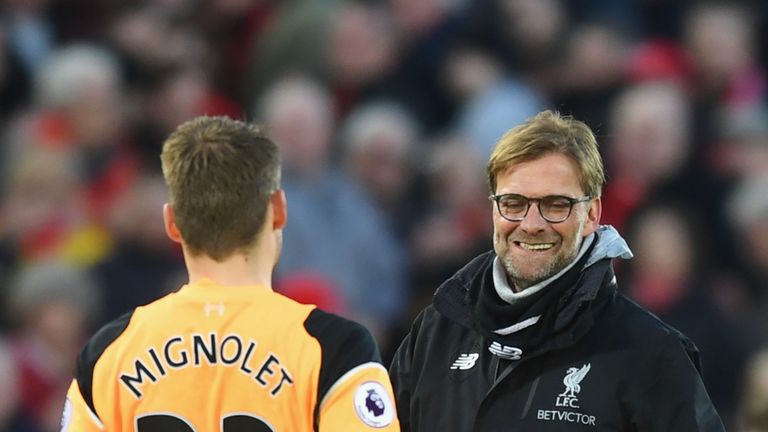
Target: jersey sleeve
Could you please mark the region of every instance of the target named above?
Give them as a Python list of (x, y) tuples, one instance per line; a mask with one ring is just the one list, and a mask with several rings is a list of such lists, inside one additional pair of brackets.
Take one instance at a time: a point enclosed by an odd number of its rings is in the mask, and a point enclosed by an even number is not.
[(316, 309), (310, 315), (305, 323), (306, 330), (321, 344), (322, 355), (320, 373), (318, 384), (318, 403), (315, 409), (315, 429), (321, 432), (341, 431), (400, 431), (391, 384), (386, 369), (382, 366), (378, 349), (369, 331), (359, 324)]
[(75, 370), (75, 376), (68, 391), (62, 416), (62, 431), (95, 431), (106, 430), (102, 419), (97, 412), (93, 391), (99, 383), (94, 382), (94, 370), (97, 363), (108, 346), (114, 342), (124, 331), (130, 321), (133, 312), (129, 312), (101, 328), (89, 341), (83, 349), (78, 357)]
[(105, 430), (101, 422), (85, 401), (80, 391), (77, 381), (73, 380), (69, 388), (62, 415), (61, 432), (93, 432)]

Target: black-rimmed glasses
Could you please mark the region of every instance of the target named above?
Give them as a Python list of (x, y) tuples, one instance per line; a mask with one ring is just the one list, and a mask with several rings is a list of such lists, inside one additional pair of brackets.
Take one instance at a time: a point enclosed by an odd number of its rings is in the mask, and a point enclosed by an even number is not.
[(525, 219), (533, 202), (537, 202), (539, 212), (546, 221), (552, 223), (559, 223), (565, 221), (570, 216), (574, 204), (590, 201), (593, 198), (588, 196), (581, 198), (573, 198), (565, 196), (554, 195), (537, 198), (529, 198), (525, 196), (517, 194), (502, 194), (500, 195), (490, 195), (488, 198), (496, 202), (499, 213), (504, 219), (514, 222), (519, 222)]

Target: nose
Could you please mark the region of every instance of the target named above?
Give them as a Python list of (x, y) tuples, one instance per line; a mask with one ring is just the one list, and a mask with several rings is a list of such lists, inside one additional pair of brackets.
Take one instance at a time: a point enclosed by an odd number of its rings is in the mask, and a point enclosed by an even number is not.
[(530, 207), (524, 219), (519, 224), (519, 228), (528, 234), (535, 234), (544, 231), (548, 222), (544, 219), (539, 210), (538, 203), (531, 203)]

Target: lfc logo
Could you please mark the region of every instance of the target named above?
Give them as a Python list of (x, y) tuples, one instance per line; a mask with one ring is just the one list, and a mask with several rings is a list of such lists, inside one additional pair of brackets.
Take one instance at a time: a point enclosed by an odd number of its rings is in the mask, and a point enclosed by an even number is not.
[(581, 369), (573, 367), (569, 368), (563, 381), (566, 388), (564, 392), (559, 395), (556, 400), (556, 406), (560, 407), (579, 408), (577, 395), (581, 390), (580, 383), (586, 376), (590, 370), (591, 364), (582, 365)]

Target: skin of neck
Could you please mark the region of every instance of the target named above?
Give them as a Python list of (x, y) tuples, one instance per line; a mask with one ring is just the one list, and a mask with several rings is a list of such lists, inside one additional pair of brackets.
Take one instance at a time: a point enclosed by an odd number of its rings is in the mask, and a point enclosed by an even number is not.
[(272, 275), (280, 254), (282, 246), (282, 231), (287, 217), (284, 193), (280, 190), (272, 194), (266, 213), (264, 224), (255, 241), (251, 246), (237, 250), (228, 256), (218, 261), (203, 253), (193, 253), (186, 244), (175, 223), (175, 216), (172, 208), (169, 204), (165, 204), (163, 209), (166, 232), (170, 239), (181, 244), (190, 284), (194, 284), (203, 280), (209, 280), (223, 286), (237, 287), (258, 286), (272, 289)]

